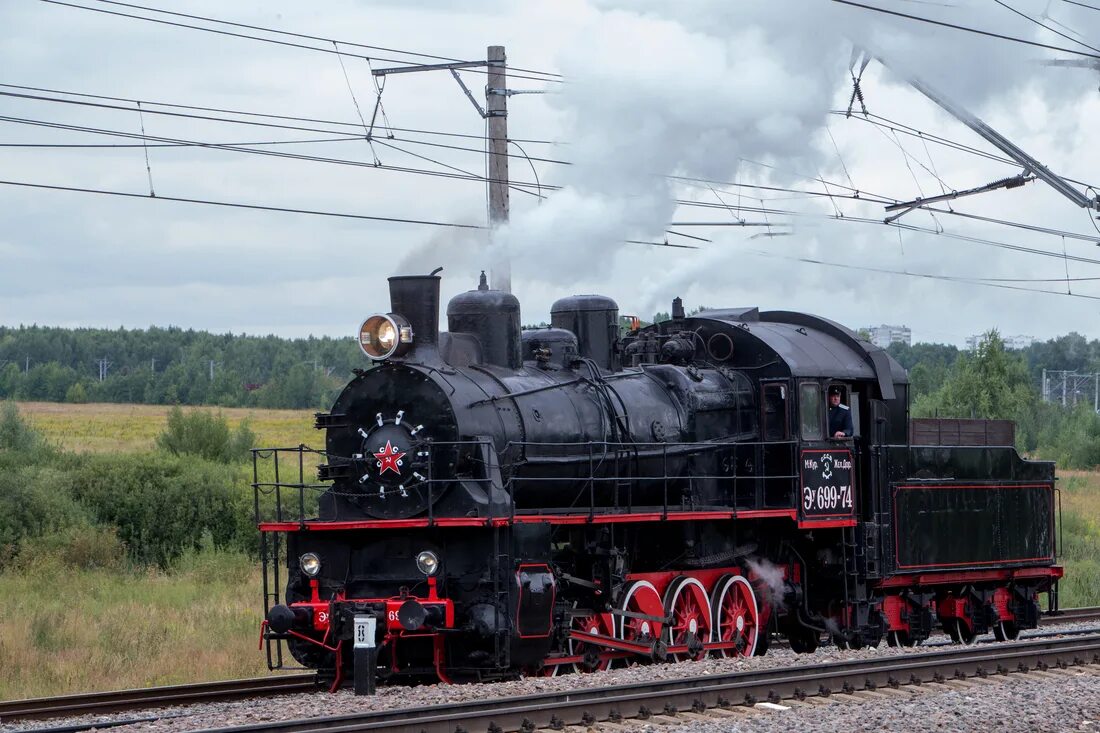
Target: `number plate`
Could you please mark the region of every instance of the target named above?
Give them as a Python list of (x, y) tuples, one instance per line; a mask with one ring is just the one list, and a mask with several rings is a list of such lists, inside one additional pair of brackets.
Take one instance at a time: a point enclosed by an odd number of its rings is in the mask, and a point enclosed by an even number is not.
[(854, 515), (854, 471), (852, 456), (850, 450), (804, 450), (801, 454), (801, 476), (800, 509), (803, 518), (818, 517), (849, 517)]
[(375, 637), (377, 621), (374, 616), (364, 615), (356, 615), (354, 618), (354, 648), (371, 648), (375, 647)]

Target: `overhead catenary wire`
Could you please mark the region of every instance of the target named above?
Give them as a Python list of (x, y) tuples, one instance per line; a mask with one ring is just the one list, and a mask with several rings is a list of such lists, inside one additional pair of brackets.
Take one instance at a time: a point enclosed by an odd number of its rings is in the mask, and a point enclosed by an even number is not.
[(411, 224), (446, 228), (479, 230), (485, 228), (479, 225), (430, 220), (328, 211), (236, 202), (159, 195), (155, 196), (131, 192), (83, 187), (54, 185), (24, 181), (0, 180), (0, 185), (57, 191), (72, 192), (140, 199), (155, 201), (183, 203), (274, 212), (279, 212), (395, 223)]
[(1093, 51), (1100, 53), (1100, 48), (1092, 46), (1078, 39), (1068, 35), (1048, 26), (1037, 19), (1030, 16), (1000, 0), (994, 0), (995, 3), (1017, 15), (1065, 39), (1078, 44)]
[[(114, 0), (89, 0), (95, 2), (137, 9), (196, 20), (200, 20), (287, 36), (320, 41), (330, 41), (334, 39), (253, 25), (234, 22), (197, 15), (189, 14)], [(339, 44), (348, 46), (421, 57), (435, 60), (460, 63), (461, 59), (426, 53), (339, 40), (335, 39)], [(517, 67), (509, 67), (515, 71), (539, 74), (561, 78), (561, 74)]]
[[(262, 149), (157, 136), (146, 136), (147, 139), (159, 142), (179, 144), (185, 143), (189, 146), (310, 162), (323, 163), (439, 177), (484, 182), (488, 180), (479, 175), (466, 172), (454, 172), (431, 170), (329, 157), (294, 153), (278, 150)], [(133, 139), (143, 139), (140, 135), (123, 131), (89, 127), (32, 119), (0, 116), (0, 122), (8, 122), (63, 130), (121, 137)], [(508, 181), (509, 188), (533, 195), (538, 195), (528, 189), (537, 187), (534, 183), (518, 181)]]
[[(384, 165), (379, 166), (366, 162), (265, 150), (254, 150), (244, 146), (226, 145), (161, 137), (146, 136), (149, 140), (176, 145), (185, 144), (197, 147), (221, 149), (242, 153), (265, 155), (314, 162), (346, 165), (438, 177), (485, 182), (485, 178), (479, 175)], [(138, 139), (143, 137), (133, 133), (17, 118), (0, 117), (0, 121), (5, 121)], [(1048, 234), (1092, 241), (1089, 237), (1075, 233), (985, 217), (980, 217), (983, 221), (1031, 230)], [(823, 216), (830, 219), (839, 218), (834, 215), (825, 215), (763, 207), (739, 206), (739, 210), (782, 216), (805, 217)], [(700, 179), (700, 183), (736, 186), (750, 189), (781, 190), (795, 192), (800, 190), (752, 184), (740, 184)], [(728, 205), (679, 199), (677, 203), (684, 206), (693, 207), (729, 209)], [(903, 227), (934, 234), (942, 234), (951, 238), (963, 238), (964, 235), (899, 224)], [(882, 220), (848, 216), (839, 219), (859, 223), (882, 224)], [(893, 203), (895, 199), (873, 199), (864, 191), (859, 197), (871, 203)], [(977, 238), (964, 239), (997, 246), (1015, 246)], [(1017, 248), (1024, 252), (1050, 255), (1048, 251), (1029, 248)], [(979, 217), (952, 211), (937, 210), (941, 213), (974, 218)], [(536, 187), (532, 182), (513, 182), (514, 186)], [(559, 190), (558, 186), (542, 183), (541, 188), (547, 190)], [(822, 192), (805, 192), (818, 196), (828, 196)], [(691, 181), (685, 177), (674, 176), (674, 180)], [(711, 226), (723, 226), (725, 222), (714, 222)], [(847, 188), (840, 184), (832, 181), (831, 185)], [(702, 222), (692, 222), (691, 226), (699, 226)], [(856, 198), (855, 193), (847, 198)], [(833, 196), (842, 196), (834, 192)]]
[(1096, 11), (1100, 11), (1100, 7), (1095, 6), (1081, 2), (1078, 0), (1062, 0), (1067, 3), (1085, 8)]
[[(153, 109), (148, 108), (149, 102), (145, 102), (145, 113), (151, 114), (221, 123), (233, 124), (301, 132), (315, 132), (321, 134), (347, 134), (346, 132), (331, 129), (246, 120)], [(0, 91), (0, 96), (37, 101), (90, 107), (110, 110), (133, 111), (129, 106), (84, 101)], [(432, 147), (473, 152), (483, 152), (479, 149), (405, 138), (401, 138), (404, 142)], [(568, 161), (563, 161), (535, 156), (531, 160), (562, 165), (569, 165)], [(361, 123), (324, 121), (319, 123), (353, 127), (362, 127)], [(440, 134), (432, 132), (422, 132), (409, 128), (400, 128), (415, 134)], [(226, 113), (247, 115), (252, 113), (226, 111)], [(399, 128), (382, 128), (376, 124), (375, 129), (399, 130)], [(523, 156), (509, 154), (509, 157), (523, 158)], [(356, 139), (365, 140), (364, 135), (358, 135)], [(468, 136), (479, 140), (480, 136)]]
[[(1093, 295), (1025, 287), (1009, 283), (1017, 281), (1003, 281), (970, 277), (965, 277), (906, 271), (822, 260), (814, 258), (801, 257), (757, 250), (751, 250), (743, 253), (761, 257), (785, 260), (836, 268), (949, 282), (952, 283), (1004, 289), (1022, 292), (1080, 298), (1091, 300), (1100, 300), (1100, 295)], [(1056, 282), (1064, 282), (1060, 277)], [(1040, 280), (1039, 282), (1049, 282), (1049, 280)]]
[[(344, 126), (359, 127), (358, 123), (347, 121), (338, 121), (316, 118), (230, 109), (165, 102), (155, 102), (144, 98), (142, 101), (147, 105), (199, 111), (293, 121)], [(5, 88), (120, 102), (130, 104), (138, 101), (132, 98), (77, 92), (32, 86), (0, 83), (0, 88)], [(436, 136), (463, 138), (482, 140), (485, 136), (466, 133), (375, 125), (375, 129), (379, 129), (388, 132), (402, 132)], [(566, 144), (558, 141), (509, 137), (509, 139), (525, 144), (561, 145)], [(67, 101), (47, 98), (42, 98), (48, 101)], [(210, 118), (218, 121), (225, 118)], [(27, 94), (27, 98), (36, 98)]]
[[(329, 54), (335, 54), (350, 57), (383, 61), (401, 64), (409, 63), (407, 59), (396, 59), (391, 57), (369, 56), (364, 54), (342, 51), (283, 40), (212, 28), (159, 18), (155, 18), (96, 7), (92, 7), (62, 0), (38, 0), (44, 3), (109, 15), (139, 20), (153, 23), (194, 30), (243, 39)], [(544, 82), (554, 82), (561, 83), (561, 79), (515, 73), (509, 75), (513, 78)], [(334, 39), (322, 39), (328, 44)], [(86, 0), (90, 2), (101, 2), (104, 0)], [(279, 33), (279, 31), (268, 31), (274, 33)]]
[(933, 19), (887, 9), (849, 0), (830, 0), (833, 2), (844, 5), (917, 21), (943, 27), (999, 39), (1091, 58), (1100, 59), (1100, 55), (1063, 47), (1046, 44), (1026, 39)]

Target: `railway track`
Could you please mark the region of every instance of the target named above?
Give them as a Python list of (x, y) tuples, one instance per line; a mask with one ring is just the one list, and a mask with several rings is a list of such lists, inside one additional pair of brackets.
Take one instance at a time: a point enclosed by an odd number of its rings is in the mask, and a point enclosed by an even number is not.
[[(306, 673), (184, 685), (81, 694), (50, 698), (43, 698), (0, 702), (0, 722), (11, 722), (15, 720), (38, 720), (61, 717), (112, 713), (143, 709), (235, 700), (284, 694), (313, 691), (317, 689), (314, 673)], [(1065, 609), (1057, 615), (1042, 617), (1042, 625), (1100, 620), (1100, 607)], [(990, 645), (1000, 649), (1007, 648), (1004, 644)], [(86, 726), (73, 726), (73, 730), (86, 729)], [(711, 676), (705, 679), (713, 681), (719, 678)], [(1033, 636), (1029, 641), (1033, 643), (1039, 641)], [(582, 694), (574, 691), (571, 696)], [(453, 733), (453, 727), (446, 732)]]
[(262, 730), (290, 733), (336, 730), (343, 732), (366, 731), (453, 733), (457, 730), (494, 733), (529, 732), (542, 728), (561, 730), (568, 726), (588, 727), (600, 722), (644, 721), (665, 722), (684, 711), (697, 716), (714, 710), (731, 712), (740, 707), (759, 703), (856, 692), (910, 684), (945, 683), (968, 678), (1086, 664), (1100, 664), (1100, 633), (1091, 636), (1000, 644), (989, 648), (956, 647), (946, 651), (882, 659), (842, 661), (821, 664), (652, 682), (448, 705), (381, 711), (341, 716), (211, 729), (208, 733), (245, 733)]
[(253, 697), (304, 692), (317, 689), (315, 673), (306, 673), (212, 682), (81, 694), (0, 702), (0, 722), (6, 723), (16, 720), (34, 720), (70, 716), (108, 713), (156, 707), (237, 700)]
[(1065, 609), (1060, 611), (1055, 614), (1044, 614), (1040, 620), (1040, 626), (1061, 623), (1070, 623), (1096, 621), (1100, 621), (1100, 606), (1085, 607)]

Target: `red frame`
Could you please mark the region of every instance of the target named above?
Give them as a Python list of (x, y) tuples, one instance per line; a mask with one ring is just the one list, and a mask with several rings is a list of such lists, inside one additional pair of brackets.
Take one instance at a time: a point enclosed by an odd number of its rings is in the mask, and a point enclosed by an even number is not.
[(454, 518), (373, 520), (283, 522), (265, 522), (258, 525), (261, 532), (335, 531), (363, 529), (401, 529), (435, 527), (456, 527), (479, 528), (509, 526), (515, 524), (531, 524), (546, 523), (558, 525), (613, 524), (639, 522), (735, 520), (740, 519), (788, 518), (796, 522), (799, 528), (814, 528), (855, 526), (856, 518), (843, 515), (840, 519), (816, 518), (801, 520), (797, 508), (776, 509), (697, 511), (643, 512), (607, 515), (569, 514), (518, 514), (512, 517), (480, 518), (458, 517)]

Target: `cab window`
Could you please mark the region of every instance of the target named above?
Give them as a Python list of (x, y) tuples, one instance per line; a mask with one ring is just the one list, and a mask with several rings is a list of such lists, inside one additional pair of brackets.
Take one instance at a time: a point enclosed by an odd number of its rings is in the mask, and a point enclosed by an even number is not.
[(782, 441), (787, 439), (788, 435), (786, 400), (788, 388), (785, 384), (776, 383), (763, 385), (763, 405), (764, 441)]
[(803, 440), (821, 440), (823, 436), (823, 410), (824, 406), (822, 392), (817, 382), (801, 382), (800, 387), (799, 407), (801, 435)]

